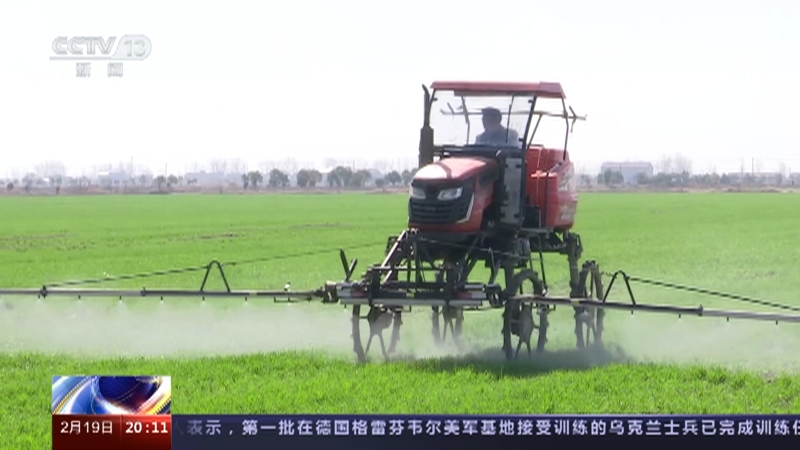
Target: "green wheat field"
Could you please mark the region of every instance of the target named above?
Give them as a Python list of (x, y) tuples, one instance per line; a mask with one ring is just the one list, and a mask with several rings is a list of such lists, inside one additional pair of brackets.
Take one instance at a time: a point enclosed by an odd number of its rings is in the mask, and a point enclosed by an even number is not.
[[(547, 353), (506, 363), (500, 353), (501, 311), (467, 312), (464, 329), (467, 351), (434, 348), (430, 331), (430, 309), (418, 308), (405, 315), (397, 361), (384, 362), (374, 350), (370, 364), (356, 365), (350, 338), (350, 312), (340, 305), (305, 303), (280, 304), (270, 299), (101, 299), (2, 297), (0, 301), (0, 397), (6, 399), (0, 407), (0, 449), (49, 449), (50, 376), (76, 374), (171, 375), (177, 413), (800, 413), (800, 324), (760, 322), (612, 311), (606, 317), (605, 350), (579, 352), (574, 347), (572, 310), (559, 308), (551, 316)], [(359, 260), (358, 273), (382, 258), (387, 237), (404, 229), (407, 197), (393, 194), (181, 195), (0, 197), (0, 287), (36, 287), (60, 281), (101, 278), (206, 264), (210, 260), (245, 262), (225, 268), (233, 289), (281, 289), (288, 281), (294, 289), (316, 288), (343, 275), (337, 252), (340, 247)], [(634, 276), (706, 288), (800, 306), (800, 194), (581, 194), (576, 230), (584, 241), (584, 258), (596, 260), (605, 273), (621, 269)], [(745, 310), (767, 310), (750, 304), (633, 283), (637, 302)], [(203, 273), (196, 271), (182, 274), (106, 283), (92, 287), (199, 288)], [(552, 295), (567, 293), (567, 265), (562, 256), (548, 256), (546, 277)], [(627, 301), (623, 285), (613, 288), (610, 300)], [(220, 277), (211, 275), (207, 288), (221, 288)]]

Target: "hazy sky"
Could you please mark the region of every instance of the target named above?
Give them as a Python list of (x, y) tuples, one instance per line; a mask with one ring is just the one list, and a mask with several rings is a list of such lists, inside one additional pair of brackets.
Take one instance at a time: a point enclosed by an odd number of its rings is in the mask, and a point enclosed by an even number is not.
[[(214, 157), (239, 157), (254, 165), (291, 156), (299, 160), (321, 160), (327, 157), (376, 158), (415, 158), (422, 115), (422, 85), (437, 79), (540, 80), (563, 82), (569, 103), (590, 119), (578, 125), (570, 145), (572, 159), (593, 168), (602, 160), (659, 160), (661, 155), (682, 152), (693, 159), (695, 170), (735, 170), (755, 157), (764, 170), (776, 170), (780, 160), (800, 172), (800, 132), (795, 130), (800, 93), (800, 2), (793, 0), (546, 1), (532, 0), (370, 2), (362, 0), (268, 2), (110, 1), (38, 1), (6, 0), (0, 3), (0, 33), (3, 43), (0, 95), (0, 175), (27, 170), (44, 160), (62, 160), (74, 174), (93, 164), (129, 161), (163, 169), (165, 163), (180, 173), (192, 161), (203, 163)], [(52, 40), (58, 36), (117, 36), (144, 33), (152, 43), (152, 53), (146, 61), (124, 62), (122, 79), (107, 78), (105, 62), (93, 62), (91, 79), (76, 79), (75, 62), (50, 61)]]

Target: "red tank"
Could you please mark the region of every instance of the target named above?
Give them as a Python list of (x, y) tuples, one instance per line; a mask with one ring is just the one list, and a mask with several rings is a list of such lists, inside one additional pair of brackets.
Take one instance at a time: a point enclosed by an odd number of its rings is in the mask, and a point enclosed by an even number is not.
[(526, 188), (528, 205), (539, 207), (542, 212), (542, 228), (548, 228), (560, 231), (566, 231), (573, 227), (578, 203), (577, 185), (574, 172), (574, 167), (567, 152), (565, 157), (565, 151), (557, 149), (548, 149), (541, 146), (530, 146), (526, 153), (526, 163), (528, 171)]

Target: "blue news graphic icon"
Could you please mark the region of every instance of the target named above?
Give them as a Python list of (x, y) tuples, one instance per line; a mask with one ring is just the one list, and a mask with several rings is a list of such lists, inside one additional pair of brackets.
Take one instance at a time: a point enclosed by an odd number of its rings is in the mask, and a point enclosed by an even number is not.
[(171, 411), (171, 377), (167, 376), (53, 376), (52, 381), (52, 390), (51, 409), (53, 415), (169, 415)]

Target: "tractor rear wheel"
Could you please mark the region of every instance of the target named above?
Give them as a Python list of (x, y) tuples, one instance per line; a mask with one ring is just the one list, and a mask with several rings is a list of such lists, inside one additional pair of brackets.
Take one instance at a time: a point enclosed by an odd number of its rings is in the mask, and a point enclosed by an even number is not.
[[(463, 346), (461, 338), (464, 319), (464, 308), (446, 306), (440, 307), (432, 307), (432, 333), (435, 345), (440, 348), (446, 343), (449, 328), (451, 339), (459, 350), (463, 350)], [(440, 325), (440, 315), (443, 320), (443, 329)]]
[[(530, 358), (532, 352), (531, 341), (534, 331), (538, 329), (536, 348), (537, 352), (543, 351), (547, 341), (547, 333), (548, 323), (547, 316), (549, 309), (546, 305), (536, 304), (531, 301), (521, 301), (514, 298), (518, 295), (544, 295), (544, 286), (536, 273), (529, 269), (524, 269), (512, 277), (503, 293), (505, 304), (503, 316), (503, 350), (507, 359), (514, 359), (518, 358), (521, 347), (525, 345)], [(518, 336), (516, 350), (512, 344), (512, 336)], [(539, 325), (534, 320), (533, 313), (535, 309), (539, 318)]]
[[(394, 352), (395, 354), (397, 342), (399, 341), (399, 331), (402, 324), (402, 310), (375, 306), (371, 307), (367, 315), (363, 317), (360, 315), (361, 305), (353, 305), (351, 318), (352, 326), (353, 351), (355, 352), (359, 362), (365, 363), (374, 338), (378, 338), (382, 354), (387, 361)], [(367, 320), (369, 327), (369, 336), (365, 348), (362, 343), (360, 325), (361, 320)], [(391, 326), (392, 330), (388, 347), (384, 343), (383, 332)]]
[[(602, 339), (605, 309), (589, 306), (574, 307), (575, 313), (575, 328), (576, 344), (578, 348), (584, 348), (593, 345), (598, 347), (602, 347)], [(604, 296), (604, 290), (599, 266), (593, 261), (588, 261), (583, 264), (580, 274), (579, 283), (580, 297), (601, 304)]]

